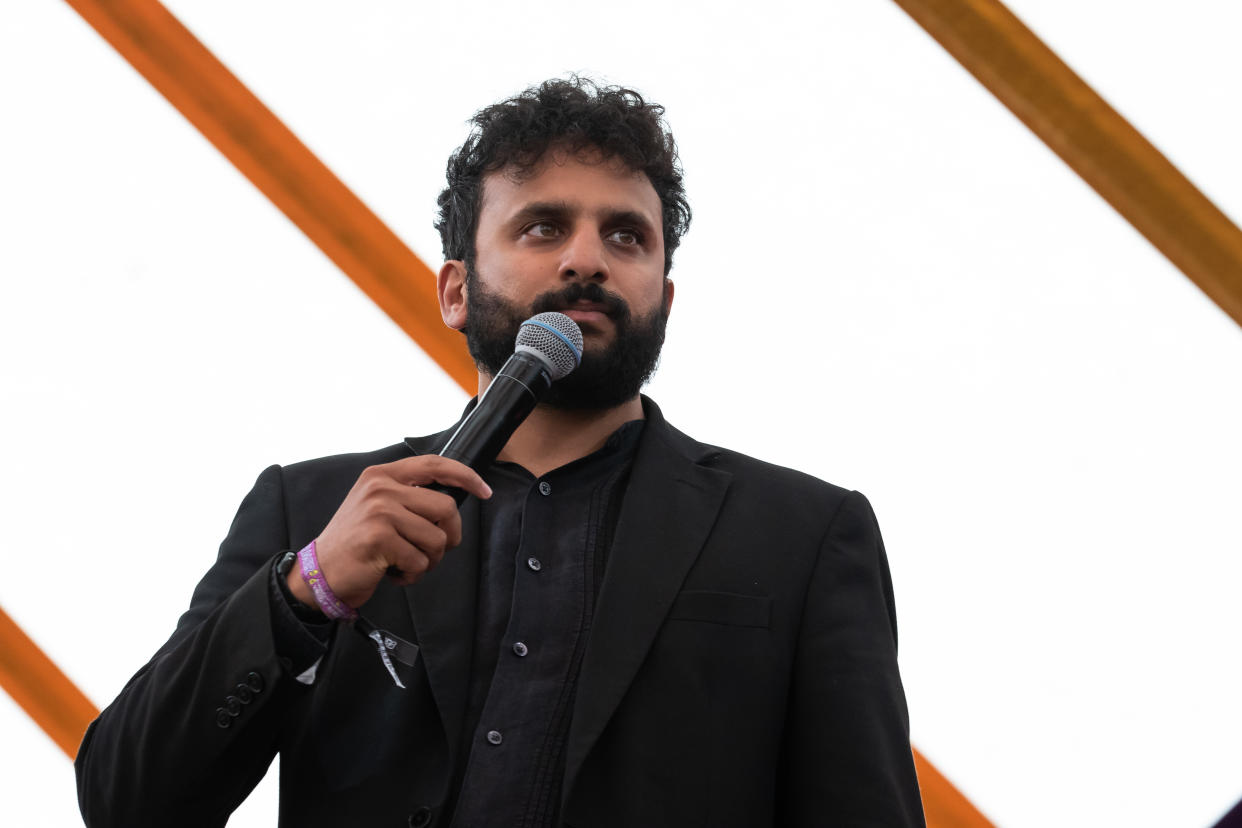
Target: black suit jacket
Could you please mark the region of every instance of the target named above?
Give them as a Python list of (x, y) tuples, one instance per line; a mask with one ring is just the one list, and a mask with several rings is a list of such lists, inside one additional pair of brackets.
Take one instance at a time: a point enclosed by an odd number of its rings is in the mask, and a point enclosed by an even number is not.
[[(668, 425), (652, 402), (644, 399), (648, 420), (634, 463), (581, 669), (568, 743), (562, 815), (569, 826), (906, 826), (924, 822), (908, 739), (907, 712), (896, 660), (896, 629), (890, 578), (878, 527), (866, 499), (808, 476), (697, 442)], [(410, 589), (383, 583), (361, 612), (421, 648), (413, 666), (397, 665), (407, 690), (396, 688), (369, 641), (345, 626), (337, 629), (313, 685), (300, 684), (275, 650), (269, 618), (269, 567), (274, 557), (317, 537), (364, 467), (438, 449), (450, 431), (367, 454), (344, 455), (264, 470), (239, 510), (216, 562), (200, 583), (174, 635), (89, 728), (77, 759), (80, 803), (89, 826), (221, 826), (281, 752), (281, 825), (309, 826), (438, 824), (460, 748), (476, 612), (477, 504), (468, 499), (462, 508), (464, 540), (432, 573)], [(229, 695), (238, 714), (225, 728), (216, 720)]]

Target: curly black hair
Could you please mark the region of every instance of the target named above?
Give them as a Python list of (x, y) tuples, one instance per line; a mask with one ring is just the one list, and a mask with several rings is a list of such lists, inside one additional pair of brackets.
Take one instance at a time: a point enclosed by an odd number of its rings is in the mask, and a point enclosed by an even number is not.
[(646, 173), (662, 204), (666, 277), (671, 269), (673, 255), (690, 223), (692, 211), (686, 199), (676, 145), (662, 118), (664, 107), (645, 101), (637, 91), (619, 86), (600, 86), (591, 80), (573, 76), (567, 79), (552, 79), (501, 102), (482, 109), (471, 119), (472, 130), (466, 141), (450, 156), (447, 167), (447, 186), (438, 197), (439, 216), (435, 226), (441, 235), (445, 259), (473, 262), (484, 175), (508, 167), (518, 177), (530, 175), (548, 150), (562, 147), (574, 154), (593, 149), (601, 152), (605, 160), (618, 159), (633, 171)]

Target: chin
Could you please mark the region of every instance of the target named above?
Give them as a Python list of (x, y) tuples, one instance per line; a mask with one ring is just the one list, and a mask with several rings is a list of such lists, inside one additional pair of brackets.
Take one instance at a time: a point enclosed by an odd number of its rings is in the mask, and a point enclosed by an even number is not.
[(584, 345), (584, 352), (602, 353), (616, 342), (615, 332), (611, 330), (602, 330), (593, 326), (579, 326), (583, 333)]

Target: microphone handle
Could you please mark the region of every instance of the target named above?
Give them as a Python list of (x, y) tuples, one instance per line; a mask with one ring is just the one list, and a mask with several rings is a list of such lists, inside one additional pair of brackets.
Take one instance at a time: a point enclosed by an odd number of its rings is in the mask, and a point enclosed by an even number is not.
[[(540, 358), (519, 351), (510, 357), (480, 398), (476, 406), (464, 420), (438, 454), (457, 460), (480, 473), (492, 463), (516, 430), (531, 412), (551, 384), (547, 367)], [(427, 487), (450, 494), (460, 506), (468, 494), (459, 488), (433, 483)]]
[[(552, 383), (546, 364), (538, 357), (519, 351), (510, 357), (471, 411), (438, 454), (457, 460), (479, 472), (491, 464), (512, 435), (530, 413)], [(433, 482), (424, 487), (431, 490), (450, 494), (459, 507), (469, 495), (464, 489)], [(388, 574), (395, 577), (401, 573), (396, 567), (389, 567)]]

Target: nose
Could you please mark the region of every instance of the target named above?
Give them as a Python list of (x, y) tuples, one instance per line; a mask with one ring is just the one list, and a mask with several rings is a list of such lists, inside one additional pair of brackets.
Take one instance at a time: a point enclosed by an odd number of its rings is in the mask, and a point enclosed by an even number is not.
[(564, 247), (560, 268), (560, 273), (563, 279), (603, 282), (609, 278), (605, 244), (599, 233), (592, 229), (584, 229), (574, 233)]

